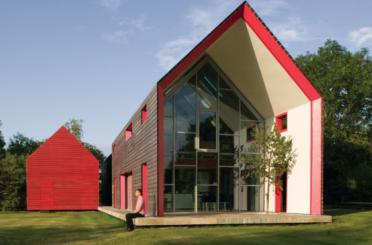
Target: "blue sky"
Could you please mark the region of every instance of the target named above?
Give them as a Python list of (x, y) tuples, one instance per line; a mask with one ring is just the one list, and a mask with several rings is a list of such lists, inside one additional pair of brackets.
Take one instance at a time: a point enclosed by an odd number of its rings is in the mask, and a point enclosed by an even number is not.
[[(45, 139), (71, 118), (84, 119), (84, 140), (94, 144), (106, 153), (110, 151), (111, 143), (156, 82), (185, 54), (234, 9), (243, 1), (232, 0), (189, 0), (185, 1), (163, 0), (154, 1), (116, 0), (55, 1), (47, 0), (22, 1), (18, 0), (2, 0), (0, 4), (0, 119), (3, 124), (1, 128), (6, 140), (17, 132), (36, 139)], [(329, 38), (338, 40), (341, 44), (354, 51), (364, 47), (372, 48), (372, 0), (351, 1), (347, 0), (250, 0), (249, 2), (292, 55), (296, 56), (307, 51), (313, 52)]]

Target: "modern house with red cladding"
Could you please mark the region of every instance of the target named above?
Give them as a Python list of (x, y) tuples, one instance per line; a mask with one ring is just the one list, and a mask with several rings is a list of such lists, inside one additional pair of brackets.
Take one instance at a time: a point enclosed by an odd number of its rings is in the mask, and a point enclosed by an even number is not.
[(27, 160), (26, 170), (27, 192), (27, 210), (94, 210), (98, 208), (99, 198), (99, 165), (98, 160), (64, 127), (62, 127), (56, 132), (37, 149)]
[[(123, 209), (131, 209), (134, 204), (134, 190), (142, 187), (148, 216), (162, 216), (168, 212), (195, 212), (261, 211), (294, 213), (318, 215), (322, 213), (322, 98), (281, 44), (248, 4), (244, 2), (199, 43), (166, 74), (161, 78), (141, 105), (113, 142), (112, 147), (112, 207)], [(294, 167), (290, 173), (282, 176), (283, 188), (271, 185), (269, 191), (265, 182), (253, 177), (248, 180), (243, 177), (239, 164), (239, 154), (234, 153), (243, 146), (250, 155), (249, 146), (252, 142), (254, 129), (262, 126), (264, 128), (276, 126), (281, 134), (292, 138), (297, 157)], [(266, 195), (269, 195), (269, 206), (264, 205)]]

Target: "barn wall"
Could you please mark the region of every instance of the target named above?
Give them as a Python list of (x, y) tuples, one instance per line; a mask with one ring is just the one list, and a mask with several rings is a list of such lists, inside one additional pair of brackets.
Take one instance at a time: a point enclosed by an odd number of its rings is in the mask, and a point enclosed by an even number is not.
[[(142, 188), (142, 180), (141, 167), (143, 163), (147, 163), (147, 193), (146, 214), (151, 216), (156, 215), (157, 185), (157, 92), (155, 87), (148, 96), (133, 116), (117, 137), (113, 143), (112, 164), (112, 178), (116, 183), (112, 185), (115, 189), (113, 195), (113, 207), (120, 208), (120, 175), (132, 173), (133, 178), (132, 192), (134, 196), (135, 189)], [(146, 106), (147, 112), (147, 120), (143, 125), (141, 122), (141, 111), (144, 106)], [(125, 131), (132, 122), (132, 136), (129, 140), (125, 140)], [(136, 199), (133, 195), (132, 200), (132, 205), (134, 208)]]
[(99, 200), (98, 181), (99, 175), (98, 166), (98, 162), (90, 152), (86, 149), (65, 129), (62, 128), (41, 146), (27, 159), (27, 210), (93, 210), (97, 209)]

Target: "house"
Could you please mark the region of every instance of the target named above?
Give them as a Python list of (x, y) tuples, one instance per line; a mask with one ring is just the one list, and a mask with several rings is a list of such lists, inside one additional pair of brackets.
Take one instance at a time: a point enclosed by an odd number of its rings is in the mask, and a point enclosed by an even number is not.
[[(148, 216), (162, 216), (168, 212), (191, 212), (262, 211), (296, 213), (317, 215), (322, 213), (322, 98), (280, 43), (248, 4), (244, 2), (198, 44), (163, 77), (157, 83), (112, 144), (112, 204), (114, 208), (129, 209), (134, 207), (134, 190), (142, 187)], [(282, 134), (292, 137), (295, 150), (297, 154), (296, 163), (291, 173), (283, 176), (283, 189), (273, 186), (269, 193), (270, 199), (268, 211), (265, 204), (266, 185), (254, 178), (244, 182), (240, 176), (234, 149), (251, 143), (253, 129), (259, 125), (276, 125)]]
[(56, 132), (28, 157), (26, 165), (27, 197), (27, 210), (95, 210), (98, 208), (99, 196), (99, 167), (98, 160), (64, 127), (62, 127)]

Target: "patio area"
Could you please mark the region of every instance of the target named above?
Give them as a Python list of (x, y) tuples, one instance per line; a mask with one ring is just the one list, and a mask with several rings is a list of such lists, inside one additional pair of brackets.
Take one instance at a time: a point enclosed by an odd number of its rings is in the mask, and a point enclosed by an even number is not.
[[(326, 215), (309, 215), (299, 214), (277, 213), (251, 212), (224, 212), (222, 213), (168, 213), (163, 217), (152, 217), (138, 218), (134, 220), (135, 225), (144, 227), (149, 226), (181, 226), (204, 225), (229, 225), (252, 224), (293, 224), (316, 223), (328, 223), (332, 222), (332, 216)], [(110, 206), (102, 206), (97, 209), (102, 212), (125, 221), (125, 214), (130, 211), (113, 208)]]

